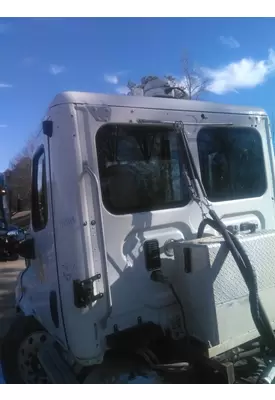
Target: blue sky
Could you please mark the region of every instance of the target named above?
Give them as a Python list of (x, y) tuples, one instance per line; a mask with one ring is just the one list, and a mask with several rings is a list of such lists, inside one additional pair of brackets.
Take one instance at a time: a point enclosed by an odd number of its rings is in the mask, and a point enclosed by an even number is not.
[(17, 154), (24, 145), (29, 137), (37, 128), (50, 102), (56, 93), (65, 90), (78, 90), (113, 93), (123, 92), (128, 79), (138, 81), (143, 75), (150, 74), (156, 75), (173, 74), (181, 78), (181, 59), (183, 51), (187, 50), (190, 56), (202, 70), (211, 82), (205, 98), (212, 101), (259, 106), (265, 108), (270, 115), (275, 111), (273, 107), (275, 88), (275, 19), (240, 18), (236, 19), (216, 18), (101, 18), (73, 19), (16, 18), (12, 19), (0, 19), (0, 43), (2, 56), (0, 63), (0, 133), (2, 141), (0, 165), (0, 171), (7, 167), (11, 158)]

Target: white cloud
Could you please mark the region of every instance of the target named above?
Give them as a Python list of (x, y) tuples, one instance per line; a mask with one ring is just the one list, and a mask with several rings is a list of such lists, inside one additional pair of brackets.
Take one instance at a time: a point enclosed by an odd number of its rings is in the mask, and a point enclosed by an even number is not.
[(117, 75), (105, 74), (104, 76), (104, 80), (108, 83), (115, 84), (115, 85), (119, 83), (119, 80)]
[(108, 73), (104, 74), (104, 78), (105, 82), (116, 85), (119, 83), (121, 77), (124, 75), (128, 74), (130, 72), (127, 70), (119, 70), (121, 71), (110, 73)]
[(60, 65), (52, 64), (51, 63), (49, 70), (49, 72), (53, 75), (57, 75), (64, 72), (65, 71), (65, 67)]
[(271, 48), (269, 51), (268, 58), (263, 60), (255, 60), (251, 58), (245, 58), (216, 69), (207, 68), (203, 68), (202, 71), (205, 77), (209, 79), (208, 91), (221, 95), (230, 92), (235, 92), (239, 89), (248, 88), (253, 88), (265, 82), (269, 75), (275, 71), (275, 51)]
[(11, 84), (5, 83), (1, 82), (3, 83), (0, 83), (0, 88), (11, 88), (14, 86)]
[(127, 86), (121, 86), (117, 88), (116, 91), (116, 92), (120, 94), (127, 95), (129, 92), (129, 90)]
[(235, 48), (235, 49), (240, 47), (240, 43), (233, 37), (231, 36), (227, 37), (223, 36), (219, 36), (221, 37), (219, 38), (222, 44), (227, 46), (233, 49)]
[(6, 128), (9, 126), (6, 124), (0, 124), (0, 129), (2, 128)]

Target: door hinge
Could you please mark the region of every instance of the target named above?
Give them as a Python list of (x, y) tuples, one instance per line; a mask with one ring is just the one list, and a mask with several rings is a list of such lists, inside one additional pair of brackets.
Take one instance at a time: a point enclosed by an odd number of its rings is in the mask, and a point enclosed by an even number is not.
[(94, 282), (100, 279), (101, 279), (101, 274), (97, 274), (87, 279), (82, 281), (80, 280), (74, 280), (73, 282), (74, 296), (74, 303), (77, 308), (84, 308), (103, 297), (103, 293), (94, 294)]

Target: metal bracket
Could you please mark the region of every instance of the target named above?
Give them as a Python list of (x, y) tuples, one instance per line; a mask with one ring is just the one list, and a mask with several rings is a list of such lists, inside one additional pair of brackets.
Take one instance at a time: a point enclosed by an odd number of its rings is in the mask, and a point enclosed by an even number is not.
[(103, 293), (94, 294), (94, 282), (100, 279), (101, 279), (101, 274), (97, 274), (87, 279), (82, 281), (78, 280), (74, 280), (73, 282), (74, 298), (74, 303), (77, 308), (84, 308), (86, 307), (97, 300), (101, 299), (103, 297)]
[(88, 109), (91, 114), (96, 121), (101, 122), (109, 122), (111, 117), (111, 112), (112, 112), (111, 108), (107, 105), (103, 105), (99, 106), (89, 106)]

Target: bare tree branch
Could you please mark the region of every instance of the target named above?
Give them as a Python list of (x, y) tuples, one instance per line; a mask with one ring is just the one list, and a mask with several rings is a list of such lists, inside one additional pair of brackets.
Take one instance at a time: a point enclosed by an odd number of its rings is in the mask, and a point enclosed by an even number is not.
[[(164, 76), (165, 81), (166, 80), (170, 87), (175, 89), (174, 94), (176, 98), (193, 99), (198, 100), (207, 91), (207, 87), (209, 84), (209, 80), (204, 77), (202, 73), (201, 69), (194, 64), (186, 51), (185, 51), (181, 60), (182, 64), (181, 73), (182, 77), (178, 80), (175, 76), (169, 75)], [(141, 78), (140, 83), (129, 81), (127, 86), (129, 90), (128, 95), (143, 95), (145, 85), (150, 81), (159, 78), (153, 75), (149, 75)]]
[(209, 85), (209, 80), (204, 77), (199, 67), (198, 67), (192, 62), (190, 57), (187, 51), (184, 51), (182, 58), (182, 73), (183, 79), (185, 83), (185, 89), (187, 93), (188, 99), (194, 99), (198, 100), (207, 90), (207, 86)]

